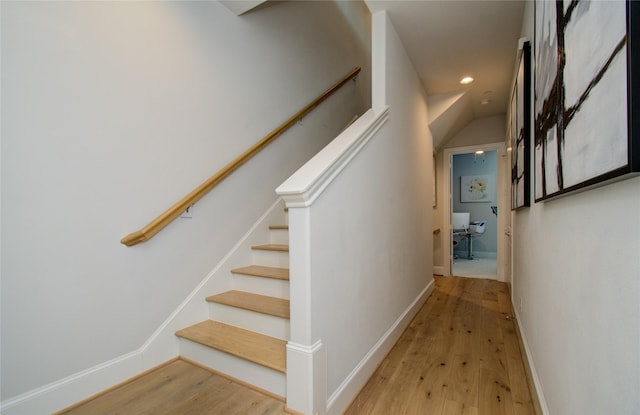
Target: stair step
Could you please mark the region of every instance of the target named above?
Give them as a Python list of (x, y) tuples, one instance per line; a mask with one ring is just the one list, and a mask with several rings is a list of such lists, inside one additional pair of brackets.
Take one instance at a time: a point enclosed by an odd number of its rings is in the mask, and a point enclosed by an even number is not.
[(182, 338), (178, 338), (180, 357), (196, 363), (217, 373), (223, 374), (244, 384), (250, 387), (255, 387), (258, 391), (260, 389), (276, 396), (282, 397), (283, 402), (286, 395), (286, 374), (281, 372), (216, 349)]
[(214, 348), (283, 373), (286, 373), (286, 341), (229, 325), (211, 320), (207, 320), (175, 332), (175, 335), (209, 347)]
[(289, 246), (284, 244), (267, 244), (263, 245), (257, 245), (250, 247), (254, 250), (273, 251), (284, 252), (288, 252), (289, 250)]
[(273, 244), (279, 244), (288, 245), (289, 241), (289, 234), (288, 225), (270, 225), (269, 228), (269, 234), (270, 238), (268, 243)]
[(269, 336), (281, 339), (290, 339), (290, 320), (285, 318), (275, 316), (215, 302), (207, 302), (209, 313), (208, 315), (210, 319), (226, 324)]
[(289, 300), (239, 291), (234, 290), (210, 296), (206, 298), (207, 301), (222, 304), (283, 318), (289, 319), (290, 315), (290, 305)]
[(248, 266), (234, 269), (231, 270), (231, 273), (236, 274), (240, 274), (268, 278), (283, 280), (289, 280), (289, 268), (280, 268), (255, 265)]

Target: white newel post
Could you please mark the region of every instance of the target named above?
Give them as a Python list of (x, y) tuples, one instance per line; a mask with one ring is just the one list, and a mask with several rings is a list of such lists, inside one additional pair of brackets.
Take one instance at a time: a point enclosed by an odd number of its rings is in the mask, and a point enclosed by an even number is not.
[(291, 331), (290, 340), (287, 346), (287, 407), (298, 412), (310, 415), (326, 413), (326, 353), (320, 339), (314, 339), (312, 333), (312, 310), (311, 293), (312, 281), (311, 277), (310, 214), (311, 207), (307, 206), (299, 207), (294, 207), (297, 203), (293, 199), (299, 200), (297, 196), (289, 195), (285, 200), (289, 209), (290, 278), (291, 318), (290, 316)]

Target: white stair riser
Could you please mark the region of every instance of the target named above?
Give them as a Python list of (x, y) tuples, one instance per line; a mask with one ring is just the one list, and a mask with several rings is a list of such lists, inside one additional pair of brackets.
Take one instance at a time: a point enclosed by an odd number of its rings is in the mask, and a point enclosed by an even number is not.
[(288, 244), (289, 242), (289, 235), (288, 230), (284, 229), (272, 229), (269, 231), (270, 235), (270, 243), (277, 244)]
[(209, 302), (209, 311), (211, 319), (231, 325), (285, 340), (289, 339), (290, 331), (290, 323), (288, 319), (281, 318), (231, 306)]
[(274, 251), (260, 250), (253, 250), (253, 264), (273, 267), (288, 268), (289, 266), (289, 253), (287, 252)]
[(289, 299), (289, 282), (286, 280), (282, 280), (245, 275), (243, 274), (234, 274), (231, 284), (232, 289), (239, 291), (249, 292), (257, 294), (280, 298)]
[(180, 338), (179, 343), (180, 355), (184, 357), (216, 371), (227, 375), (282, 397), (286, 395), (285, 375), (282, 373), (217, 350)]

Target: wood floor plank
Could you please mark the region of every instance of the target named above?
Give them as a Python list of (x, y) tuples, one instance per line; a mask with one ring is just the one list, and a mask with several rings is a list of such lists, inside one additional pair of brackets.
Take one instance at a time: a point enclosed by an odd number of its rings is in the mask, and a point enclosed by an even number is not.
[(497, 292), (498, 298), (497, 298), (501, 314), (512, 316), (513, 312), (513, 308), (512, 307), (510, 294), (508, 286), (505, 283), (504, 285), (497, 287)]
[(94, 399), (92, 399), (78, 407), (71, 407), (56, 413), (56, 415), (71, 414), (76, 415), (109, 413), (110, 411), (117, 412), (121, 411), (121, 408), (134, 408), (136, 405), (136, 397), (147, 391), (162, 391), (164, 386), (185, 375), (188, 373), (188, 368), (177, 362), (173, 362), (156, 372), (142, 378), (138, 378), (126, 383), (118, 388), (108, 391)]
[(199, 415), (257, 414), (266, 415), (285, 415), (284, 403), (238, 384), (204, 369), (181, 360), (177, 360), (96, 397), (78, 406), (63, 410), (55, 415), (112, 415), (116, 414), (155, 415)]
[(467, 406), (457, 401), (447, 400), (444, 405), (442, 415), (478, 415), (478, 408), (476, 407)]
[(506, 415), (513, 415), (513, 401), (511, 395), (511, 391), (506, 373), (497, 371), (487, 368), (481, 368), (479, 376), (479, 414)]
[[(168, 415), (174, 415), (189, 413), (204, 413), (208, 410), (217, 410), (216, 406), (220, 402), (210, 399), (211, 390), (215, 390), (220, 396), (233, 397), (234, 391), (236, 389), (231, 381), (220, 377), (211, 377), (205, 381), (194, 385), (192, 390), (187, 393), (170, 408), (166, 411)], [(264, 397), (258, 397), (259, 401)]]
[(511, 385), (514, 408), (514, 414), (523, 415), (533, 415), (533, 404), (526, 375), (526, 371), (522, 357), (514, 320), (505, 318), (501, 323), (504, 343), (510, 384)]
[(397, 343), (347, 410), (344, 415), (394, 414), (469, 415), (534, 414), (524, 372), (518, 364), (518, 352), (514, 344), (513, 322), (509, 319), (511, 309), (506, 284), (490, 280), (453, 277), (436, 277), (434, 291)]
[(474, 407), (478, 407), (478, 389), (479, 379), (478, 379), (480, 364), (478, 359), (474, 359), (472, 353), (456, 354), (452, 362), (452, 367), (450, 387), (448, 391), (447, 398), (449, 400), (455, 401), (464, 405)]
[(423, 370), (421, 377), (423, 380), (418, 391), (410, 396), (410, 400), (414, 403), (415, 410), (420, 412), (407, 412), (410, 413), (441, 413), (450, 385), (450, 377), (451, 369), (450, 362), (445, 355), (441, 355), (435, 359)]

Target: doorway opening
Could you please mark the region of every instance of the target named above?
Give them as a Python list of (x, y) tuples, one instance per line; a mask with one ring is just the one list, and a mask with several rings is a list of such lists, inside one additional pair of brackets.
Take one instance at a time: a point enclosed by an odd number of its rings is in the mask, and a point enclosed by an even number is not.
[(506, 246), (503, 236), (507, 224), (506, 217), (510, 215), (509, 208), (506, 204), (506, 176), (508, 172), (506, 148), (502, 142), (468, 147), (445, 149), (444, 153), (445, 167), (448, 162), (448, 174), (444, 175), (444, 189), (448, 189), (449, 196), (444, 198), (443, 214), (448, 216), (443, 223), (450, 225), (443, 233), (442, 238), (443, 248), (448, 249), (444, 264), (444, 275), (487, 278), (505, 281), (507, 271), (504, 269), (505, 257), (509, 255), (505, 252)]
[(454, 154), (452, 158), (451, 205), (452, 224), (453, 228), (452, 237), (452, 246), (453, 254), (451, 274), (457, 276), (497, 278), (497, 162), (498, 158), (496, 150), (487, 151), (477, 150), (473, 152)]

